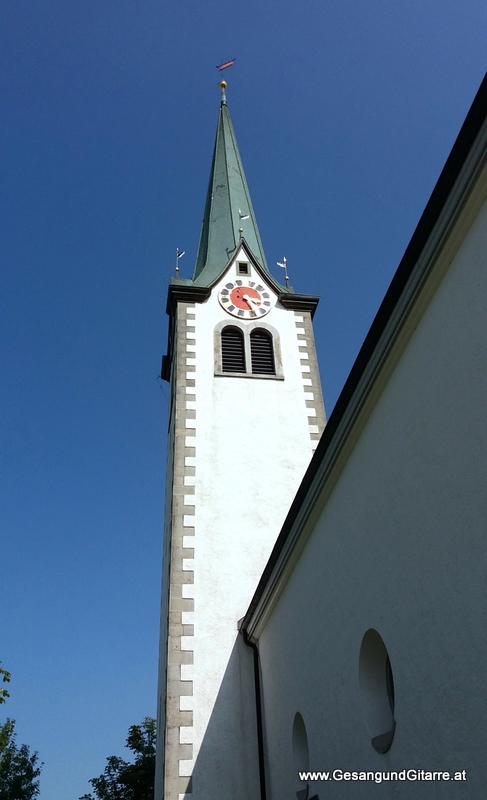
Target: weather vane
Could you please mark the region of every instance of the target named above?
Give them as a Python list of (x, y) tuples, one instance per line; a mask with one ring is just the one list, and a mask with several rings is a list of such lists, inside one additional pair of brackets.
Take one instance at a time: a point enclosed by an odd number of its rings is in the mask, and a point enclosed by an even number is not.
[(224, 63), (222, 58), (222, 63), (216, 67), (219, 71), (221, 71), (233, 65), (236, 59), (235, 58), (226, 62), (225, 61)]
[(278, 266), (279, 266), (284, 269), (285, 273), (285, 284), (287, 288), (289, 285), (289, 277), (287, 271), (287, 260), (285, 256), (283, 259), (283, 263), (279, 262), (276, 262)]
[(181, 251), (180, 252), (178, 248), (176, 248), (176, 252), (175, 271), (175, 276), (178, 277), (179, 273), (179, 263), (178, 265), (179, 260), (185, 253), (185, 251)]

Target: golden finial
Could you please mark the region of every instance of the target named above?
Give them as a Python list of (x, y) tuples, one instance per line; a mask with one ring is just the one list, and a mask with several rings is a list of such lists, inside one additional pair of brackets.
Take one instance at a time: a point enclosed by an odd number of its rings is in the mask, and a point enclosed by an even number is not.
[(227, 83), (225, 80), (221, 80), (219, 84), (219, 88), (221, 89), (221, 106), (226, 106), (227, 102), (226, 99), (225, 90), (227, 87)]

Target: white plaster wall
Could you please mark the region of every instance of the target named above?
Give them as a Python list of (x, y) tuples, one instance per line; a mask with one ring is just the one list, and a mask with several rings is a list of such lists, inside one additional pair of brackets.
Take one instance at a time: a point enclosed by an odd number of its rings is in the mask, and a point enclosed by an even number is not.
[[(412, 337), (363, 432), (260, 639), (271, 800), (291, 800), (297, 796), (292, 766), (291, 739), (294, 715), (298, 710), (306, 721), (312, 770), (400, 770), (406, 768), (458, 771), (467, 769), (467, 782), (374, 784), (362, 782), (311, 784), (322, 800), (326, 798), (482, 798), (487, 784), (487, 680), (487, 524), (487, 419), (487, 210), (484, 206)], [(373, 751), (363, 717), (358, 678), (358, 661), (361, 639), (368, 628), (377, 629), (388, 648), (395, 680), (397, 729), (391, 750), (384, 756)]]
[[(250, 788), (258, 777), (245, 775), (244, 751), (250, 741), (255, 746), (255, 722), (252, 716), (251, 729), (245, 727), (245, 706), (254, 703), (252, 688), (241, 698), (240, 682), (252, 675), (251, 651), (244, 657), (246, 674), (242, 677), (242, 658), (235, 649), (237, 637), (237, 622), (244, 614), (301, 479), (312, 455), (305, 381), (298, 348), (296, 314), (281, 307), (274, 307), (264, 319), (280, 333), (284, 380), (214, 376), (214, 327), (225, 319), (230, 325), (233, 319), (221, 308), (217, 296), (222, 285), (237, 277), (233, 265), (204, 304), (195, 304), (195, 401), (196, 415), (194, 435), (187, 438), (187, 444), (196, 448), (195, 494), (184, 501), (195, 505), (195, 516), (187, 523), (195, 526), (195, 537), (188, 537), (187, 546), (194, 547), (194, 561), (187, 564), (187, 569), (194, 569), (194, 584), (183, 587), (184, 596), (194, 597), (194, 612), (183, 614), (183, 624), (194, 624), (194, 635), (188, 642), (188, 649), (194, 650), (194, 666), (184, 669), (186, 679), (193, 679), (193, 698), (184, 698), (194, 710), (194, 727), (185, 734), (194, 746), (194, 762), (187, 765), (188, 773), (194, 770), (193, 800), (213, 797), (217, 784), (219, 796), (248, 799)], [(211, 748), (204, 746), (205, 735), (211, 743)], [(214, 715), (210, 734), (207, 726)], [(265, 282), (258, 276), (252, 275), (251, 279)]]

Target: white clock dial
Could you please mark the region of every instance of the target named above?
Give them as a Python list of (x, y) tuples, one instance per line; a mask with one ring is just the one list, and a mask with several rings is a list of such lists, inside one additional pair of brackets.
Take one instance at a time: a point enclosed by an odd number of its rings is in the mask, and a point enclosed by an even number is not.
[(232, 282), (228, 282), (219, 292), (219, 301), (221, 305), (229, 314), (242, 319), (257, 319), (266, 315), (272, 308), (275, 304), (277, 298), (265, 286), (255, 281), (238, 279)]

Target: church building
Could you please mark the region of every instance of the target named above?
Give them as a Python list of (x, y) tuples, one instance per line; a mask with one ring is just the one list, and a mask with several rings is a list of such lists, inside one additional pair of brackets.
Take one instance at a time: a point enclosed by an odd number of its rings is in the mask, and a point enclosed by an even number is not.
[(169, 341), (162, 372), (171, 385), (159, 686), (156, 800), (284, 800), (452, 798), (482, 798), (487, 780), (487, 682), (487, 489), (487, 77), (483, 82), (326, 426), (311, 321), (319, 299), (277, 284), (268, 271), (222, 87), (222, 101), (197, 261), (192, 280), (173, 279), (168, 295)]

